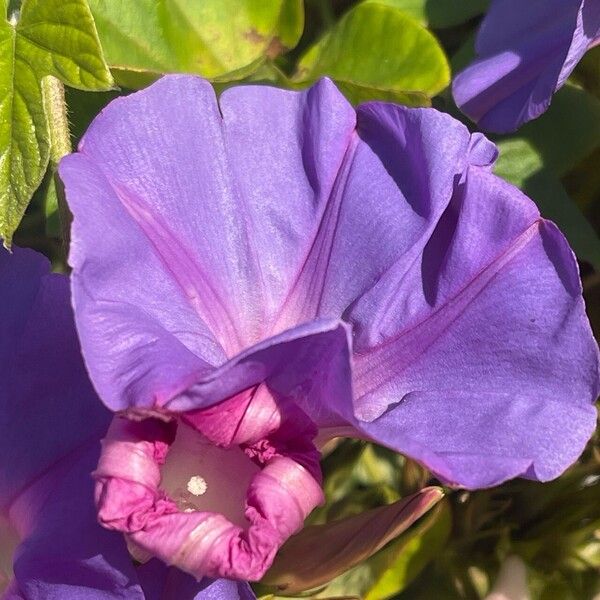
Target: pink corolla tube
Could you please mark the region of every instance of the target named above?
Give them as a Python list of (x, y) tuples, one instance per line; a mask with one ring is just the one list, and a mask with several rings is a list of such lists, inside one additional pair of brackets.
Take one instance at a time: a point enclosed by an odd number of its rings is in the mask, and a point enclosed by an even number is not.
[(264, 384), (240, 394), (215, 407), (193, 412), (171, 420), (149, 418), (139, 421), (115, 417), (103, 442), (103, 449), (95, 476), (99, 520), (105, 527), (126, 532), (132, 554), (142, 560), (155, 556), (189, 573), (250, 580), (259, 579), (268, 567), (281, 544), (301, 527), (306, 516), (324, 499), (320, 484), (319, 454), (311, 442), (317, 428), (289, 403), (276, 403)]

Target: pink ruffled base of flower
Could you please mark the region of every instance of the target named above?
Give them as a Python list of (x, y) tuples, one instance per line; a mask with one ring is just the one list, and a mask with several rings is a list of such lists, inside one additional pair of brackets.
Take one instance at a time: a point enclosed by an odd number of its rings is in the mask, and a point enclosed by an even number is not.
[(283, 410), (274, 403), (264, 386), (259, 386), (206, 411), (197, 411), (182, 418), (185, 423), (194, 427), (200, 436), (221, 447), (239, 446), (260, 470), (253, 475), (247, 490), (244, 511), (247, 527), (241, 527), (222, 514), (210, 511), (183, 511), (161, 486), (161, 471), (176, 434), (176, 421), (164, 422), (152, 419), (137, 422), (116, 416), (103, 442), (103, 451), (95, 474), (99, 522), (105, 527), (124, 532), (133, 546), (189, 573), (199, 579), (205, 576), (259, 581), (270, 565), (279, 547), (302, 526), (304, 519), (324, 499), (319, 479), (318, 454), (311, 442), (316, 430), (310, 421), (299, 417), (294, 406), (288, 403)]

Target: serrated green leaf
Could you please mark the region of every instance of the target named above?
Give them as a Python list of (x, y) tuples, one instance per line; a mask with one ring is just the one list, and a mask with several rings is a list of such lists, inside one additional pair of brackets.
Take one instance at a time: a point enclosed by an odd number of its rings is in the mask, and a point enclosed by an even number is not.
[(24, 0), (20, 13), (20, 20), (16, 23), (8, 22), (4, 17), (0, 19), (0, 133), (0, 234), (6, 246), (10, 246), (12, 236), (22, 217), (32, 195), (44, 176), (50, 153), (48, 125), (43, 105), (42, 77), (55, 76), (71, 85), (86, 89), (106, 89), (112, 85), (112, 79), (102, 56), (93, 21), (85, 0)]
[[(198, 74), (211, 79), (236, 79), (252, 73), (267, 57), (272, 57), (297, 43), (303, 29), (303, 6), (301, 0), (205, 0), (195, 3), (178, 0), (165, 0), (161, 2), (154, 0), (89, 0), (109, 64), (122, 72), (133, 71), (152, 73), (181, 72)], [(129, 84), (135, 83), (135, 79), (125, 75)]]
[(85, 0), (26, 0), (23, 5), (20, 19), (17, 25), (17, 54), (24, 56), (33, 64), (38, 75), (53, 75), (70, 86), (85, 90), (107, 90), (113, 85), (112, 77), (108, 68), (104, 61), (91, 13)]
[(32, 194), (42, 180), (49, 157), (49, 144), (46, 119), (43, 108), (40, 82), (32, 64), (26, 58), (16, 53), (16, 32), (14, 27), (3, 19), (0, 23), (0, 88), (2, 92), (0, 103), (0, 233), (6, 247), (10, 247), (12, 236), (22, 217)]
[(295, 81), (311, 82), (326, 74), (355, 95), (360, 89), (360, 99), (381, 99), (401, 102), (409, 98), (411, 104), (419, 103), (418, 99), (425, 99), (438, 93), (448, 85), (450, 77), (449, 66), (444, 52), (433, 35), (410, 16), (395, 8), (375, 3), (357, 5), (343, 16), (323, 38), (308, 50), (299, 62)]
[(489, 4), (489, 0), (367, 0), (365, 2), (385, 4), (402, 10), (423, 24), (433, 28), (442, 28), (451, 27), (462, 23), (484, 12)]

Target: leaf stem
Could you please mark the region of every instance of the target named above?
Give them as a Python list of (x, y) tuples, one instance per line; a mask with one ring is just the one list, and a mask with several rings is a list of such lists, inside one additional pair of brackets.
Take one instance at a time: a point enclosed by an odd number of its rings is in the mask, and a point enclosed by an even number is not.
[(57, 174), (57, 166), (61, 159), (72, 151), (71, 141), (65, 96), (64, 85), (60, 80), (52, 76), (45, 76), (42, 81), (42, 86), (44, 102), (44, 106), (48, 121), (50, 138), (50, 167), (56, 190), (58, 205), (58, 213), (60, 224), (61, 234), (65, 255), (68, 251), (70, 239), (70, 227), (72, 216), (65, 199), (64, 187)]

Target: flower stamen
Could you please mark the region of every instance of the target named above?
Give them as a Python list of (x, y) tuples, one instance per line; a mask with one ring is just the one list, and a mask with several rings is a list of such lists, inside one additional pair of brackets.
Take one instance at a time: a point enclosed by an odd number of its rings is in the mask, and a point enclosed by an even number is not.
[(206, 493), (207, 489), (207, 484), (203, 477), (196, 475), (191, 477), (187, 484), (187, 491), (195, 496), (200, 496)]

